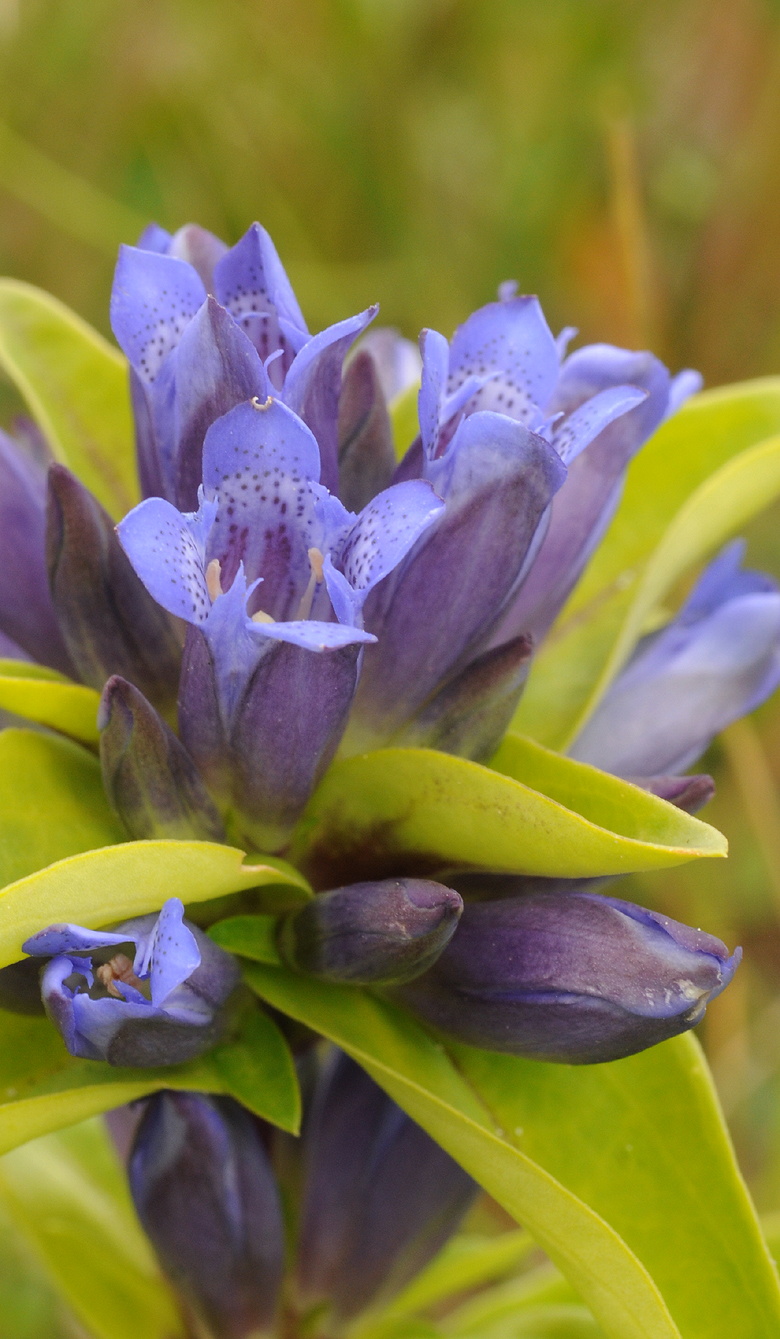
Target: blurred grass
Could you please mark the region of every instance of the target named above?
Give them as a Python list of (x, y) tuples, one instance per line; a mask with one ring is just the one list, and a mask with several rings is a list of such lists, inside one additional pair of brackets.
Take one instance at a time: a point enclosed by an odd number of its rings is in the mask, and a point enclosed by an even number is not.
[[(383, 320), (414, 338), (423, 324), (448, 332), (509, 276), (540, 297), (552, 325), (577, 324), (584, 339), (652, 347), (672, 365), (700, 367), (709, 385), (780, 370), (780, 2), (772, 0), (483, 0), (240, 0), (0, 0), (0, 270), (53, 291), (106, 333), (113, 256), (151, 216), (172, 229), (193, 218), (233, 242), (258, 217), (273, 234), (313, 330), (380, 300)], [(720, 789), (706, 816), (730, 837), (733, 859), (635, 879), (620, 891), (746, 946), (746, 962), (702, 1029), (746, 1173), (763, 1209), (780, 1209), (780, 728), (780, 708), (774, 700), (746, 728), (713, 745), (707, 760)], [(750, 528), (748, 559), (780, 576), (780, 508), (772, 508)], [(14, 395), (0, 385), (0, 422), (15, 409)]]

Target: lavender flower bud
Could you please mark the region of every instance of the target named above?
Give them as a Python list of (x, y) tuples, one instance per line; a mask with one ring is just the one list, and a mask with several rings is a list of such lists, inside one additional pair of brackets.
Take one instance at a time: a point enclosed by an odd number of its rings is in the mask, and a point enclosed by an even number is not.
[(284, 922), (279, 949), (291, 965), (308, 974), (330, 980), (362, 984), (411, 980), (433, 964), (453, 935), (463, 906), (458, 893), (437, 883), (420, 879), (406, 878), (356, 884), (321, 894)]
[(392, 1296), (432, 1258), (458, 1226), (477, 1190), (471, 1178), (349, 1058), (337, 1052), (320, 1083), (306, 1130), (306, 1174), (297, 1266), (297, 1291), (303, 1306), (330, 1301), (336, 1323), (351, 1318), (372, 1302)]
[(707, 1003), (727, 986), (742, 956), (739, 948), (731, 955), (719, 939), (629, 903), (587, 892), (539, 894), (467, 905), (451, 943), (429, 972), (397, 992), (406, 1004), (435, 1026), (468, 1044), (543, 1060), (571, 1063), (598, 1063), (630, 1055), (693, 1027), (702, 1018)]
[(361, 349), (344, 371), (338, 415), (339, 465), (339, 496), (348, 509), (358, 512), (390, 484), (396, 463), (390, 421), (375, 362), (371, 354)]
[(225, 1007), (239, 980), (236, 961), (184, 918), (181, 900), (171, 897), (159, 913), (143, 916), (103, 931), (56, 923), (28, 939), (23, 946), (25, 953), (48, 960), (42, 973), (41, 986), (46, 1013), (59, 1030), (71, 1055), (102, 1060), (118, 1066), (153, 1067), (180, 1063), (200, 1055), (223, 1038), (227, 1017)]
[(136, 839), (159, 837), (224, 841), (225, 835), (221, 818), (185, 748), (140, 692), (124, 679), (114, 675), (105, 685), (97, 723), (101, 731), (100, 750), (104, 786), (110, 802), (124, 822), (131, 836)]
[(50, 584), (56, 615), (69, 652), (82, 680), (99, 691), (112, 673), (122, 674), (163, 710), (170, 709), (175, 700), (182, 651), (170, 618), (147, 593), (117, 541), (111, 517), (66, 467), (56, 464), (50, 468), (46, 545)]
[(241, 1339), (272, 1331), (283, 1273), (284, 1237), (279, 1195), (257, 1122), (245, 1109), (230, 1099), (209, 1098), (194, 1093), (165, 1091), (150, 1099), (135, 1138), (128, 1167), (131, 1192), (141, 1223), (154, 1244), (163, 1268), (194, 1318), (215, 1339)]

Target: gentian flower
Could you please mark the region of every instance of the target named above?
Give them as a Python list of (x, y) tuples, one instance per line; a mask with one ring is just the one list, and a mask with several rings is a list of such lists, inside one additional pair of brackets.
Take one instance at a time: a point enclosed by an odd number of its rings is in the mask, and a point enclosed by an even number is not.
[(745, 546), (740, 540), (728, 545), (706, 569), (676, 617), (661, 630), (644, 638), (570, 748), (571, 756), (624, 777), (657, 779), (683, 772), (704, 752), (713, 737), (734, 720), (752, 711), (780, 685), (780, 587), (764, 573), (739, 569)]
[(280, 1199), (258, 1121), (233, 1100), (185, 1092), (161, 1092), (150, 1098), (136, 1133), (128, 1164), (129, 1183), (136, 1211), (159, 1256), (162, 1267), (182, 1299), (200, 1334), (204, 1325), (212, 1339), (244, 1339), (271, 1331), (278, 1306), (284, 1263), (284, 1228)]
[(67, 924), (53, 925), (29, 938), (22, 947), (30, 955), (48, 959), (41, 973), (42, 995), (47, 1014), (60, 1031), (70, 1054), (90, 1059), (103, 1059), (114, 1065), (143, 1067), (176, 1064), (197, 1056), (217, 1043), (224, 1029), (223, 1007), (237, 985), (239, 972), (234, 959), (183, 918), (183, 907), (179, 898), (169, 898), (160, 912), (121, 923), (109, 932)]
[(162, 498), (146, 499), (118, 525), (119, 539), (145, 586), (161, 606), (191, 624), (179, 700), (181, 738), (215, 795), (238, 814), (242, 829), (267, 848), (278, 849), (332, 755), (345, 724), (359, 674), (359, 648), (375, 638), (362, 627), (362, 606), (375, 585), (391, 571), (444, 509), (429, 484), (413, 480), (380, 493), (356, 518), (319, 483), (319, 451), (311, 431), (284, 404), (270, 398), (238, 405), (209, 428), (203, 450), (203, 482), (198, 513), (184, 515)]
[(320, 1076), (304, 1129), (304, 1182), (295, 1281), (295, 1298), (302, 1310), (327, 1302), (334, 1325), (350, 1319), (371, 1303), (388, 1300), (433, 1257), (456, 1228), (478, 1190), (471, 1178), (348, 1057), (335, 1050)]
[(203, 440), (210, 423), (240, 402), (272, 393), (302, 417), (316, 437), (321, 453), (323, 483), (334, 493), (338, 483), (337, 422), (342, 363), (349, 346), (375, 316), (376, 306), (311, 336), (272, 241), (265, 230), (255, 223), (231, 250), (192, 224), (172, 238), (161, 229), (147, 230), (137, 247), (121, 247), (111, 303), (112, 328), (130, 363), (142, 489), (147, 496), (159, 495), (187, 510), (196, 506)]
[[(420, 433), (394, 477), (429, 479), (447, 505), (446, 515), (366, 606), (366, 626), (380, 637), (382, 649), (368, 652), (346, 747), (352, 752), (384, 741), (435, 746), (486, 760), (496, 746), (523, 690), (530, 643), (544, 634), (574, 585), (617, 505), (627, 464), (657, 424), (700, 384), (696, 374), (684, 373), (673, 382), (664, 366), (649, 354), (634, 354), (607, 346), (591, 346), (561, 362), (569, 330), (556, 342), (535, 298), (518, 298), (504, 286), (506, 296), (474, 313), (456, 333), (451, 345), (434, 330), (422, 334), (423, 368), (419, 403)], [(454, 728), (454, 718), (472, 715), (479, 721), (466, 730)]]
[(401, 999), (430, 1024), (471, 1045), (549, 1061), (592, 1064), (625, 1057), (687, 1030), (700, 1021), (707, 1004), (727, 986), (742, 956), (739, 948), (730, 956), (722, 941), (659, 914), (610, 897), (575, 890), (467, 904), (451, 942), (428, 972), (395, 990)]

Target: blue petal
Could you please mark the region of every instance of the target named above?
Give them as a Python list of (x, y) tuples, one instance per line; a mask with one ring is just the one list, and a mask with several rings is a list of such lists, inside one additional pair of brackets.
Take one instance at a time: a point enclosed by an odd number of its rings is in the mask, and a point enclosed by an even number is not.
[(112, 933), (89, 929), (69, 923), (51, 925), (27, 939), (22, 946), (24, 952), (32, 956), (46, 956), (73, 953), (88, 953), (99, 948), (127, 943), (129, 938), (128, 934)]
[(260, 626), (249, 619), (246, 612), (247, 599), (258, 583), (254, 583), (248, 591), (243, 566), (240, 567), (228, 591), (219, 596), (213, 604), (203, 629), (211, 654), (216, 680), (217, 696), (223, 723), (227, 727), (250, 677), (268, 646), (259, 635)]
[(284, 400), (312, 430), (319, 445), (321, 460), (321, 480), (331, 492), (336, 492), (338, 483), (338, 456), (337, 423), (343, 360), (351, 344), (374, 318), (378, 308), (373, 306), (364, 312), (327, 328), (305, 344), (295, 358), (285, 379)]
[(171, 898), (166, 901), (161, 910), (145, 948), (143, 962), (137, 964), (136, 971), (139, 976), (150, 975), (152, 1003), (158, 1006), (162, 1005), (171, 991), (188, 979), (201, 963), (201, 954), (193, 934), (183, 923), (184, 908), (180, 898)]
[(360, 514), (340, 558), (340, 564), (351, 586), (366, 596), (371, 589), (400, 563), (418, 539), (445, 511), (445, 505), (427, 481), (415, 480), (393, 485), (373, 499)]
[(449, 347), (445, 337), (436, 331), (425, 329), (420, 336), (420, 346), (423, 362), (420, 391), (418, 397), (418, 414), (423, 445), (429, 458), (434, 457), (438, 439), (441, 409), (445, 395), (449, 368)]
[(354, 589), (346, 577), (334, 567), (331, 557), (327, 554), (323, 566), (326, 589), (338, 622), (351, 627), (360, 627), (362, 623), (362, 607), (365, 597)]
[(194, 269), (184, 262), (169, 256), (123, 245), (120, 250), (111, 297), (111, 325), (118, 342), (131, 364), (145, 382), (153, 382), (166, 358), (178, 342), (184, 330), (206, 299), (206, 289)]
[(272, 310), (299, 330), (307, 333), (307, 327), (287, 276), (269, 234), (260, 224), (254, 223), (240, 240), (216, 265), (214, 273), (214, 293), (218, 301), (237, 318), (251, 312), (265, 312)]
[(100, 1058), (94, 1049), (82, 1044), (78, 1038), (73, 1007), (73, 992), (62, 983), (74, 972), (74, 965), (68, 957), (58, 956), (47, 963), (41, 975), (41, 994), (46, 1011), (61, 1033), (67, 1049), (71, 1054), (91, 1058)]
[(449, 396), (472, 375), (482, 376), (496, 374), (476, 395), (473, 408), (506, 414), (522, 422), (527, 422), (538, 406), (545, 407), (555, 387), (559, 371), (559, 356), (555, 341), (536, 297), (520, 297), (487, 305), (472, 314), (456, 332), (451, 343), (447, 392)]
[(72, 1007), (75, 1032), (76, 1048), (73, 1053), (91, 1058), (106, 1058), (111, 1041), (121, 1026), (131, 1020), (149, 1021), (166, 1017), (164, 1011), (145, 1001), (138, 1003), (110, 997), (92, 1000), (88, 994), (80, 994), (73, 997)]
[(136, 244), (137, 248), (165, 255), (169, 254), (173, 235), (167, 230), (156, 223), (152, 222), (142, 232)]
[[(117, 534), (137, 574), (155, 600), (170, 612), (190, 623), (202, 624), (208, 615), (211, 603), (206, 583), (204, 557), (192, 524), (168, 502), (160, 498), (149, 498), (132, 510), (117, 526)], [(204, 513), (211, 504), (204, 503)]]
[(272, 640), (286, 642), (314, 652), (325, 652), (360, 643), (371, 643), (377, 640), (375, 636), (358, 628), (337, 623), (322, 622), (315, 620), (294, 620), (285, 622), (256, 625), (259, 636)]
[(648, 398), (647, 392), (628, 385), (621, 385), (601, 391), (588, 400), (567, 417), (559, 427), (553, 430), (552, 442), (565, 464), (569, 464), (609, 424)]
[(701, 391), (703, 384), (703, 377), (699, 372), (691, 369), (685, 369), (673, 377), (670, 385), (666, 417), (669, 417), (676, 412), (687, 399)]
[(735, 540), (725, 546), (718, 556), (709, 564), (696, 583), (676, 618), (675, 623), (688, 625), (710, 614), (727, 601), (743, 594), (777, 592), (779, 586), (768, 574), (750, 569), (740, 569), (746, 546), (745, 540)]

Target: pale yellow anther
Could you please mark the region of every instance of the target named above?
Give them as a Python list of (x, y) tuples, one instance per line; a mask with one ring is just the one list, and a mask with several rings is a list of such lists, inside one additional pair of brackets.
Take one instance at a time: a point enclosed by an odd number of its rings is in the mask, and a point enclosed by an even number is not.
[(275, 621), (269, 614), (262, 610), (258, 610), (251, 617), (254, 622), (262, 624), (273, 624)]
[(313, 574), (317, 582), (320, 583), (324, 580), (323, 570), (324, 556), (318, 548), (313, 547), (308, 549), (308, 556)]
[(269, 408), (272, 403), (273, 396), (269, 395), (265, 401), (261, 402), (258, 396), (252, 397), (251, 403), (254, 408), (259, 411), (263, 411)]
[(311, 575), (306, 589), (301, 599), (297, 615), (297, 620), (304, 620), (310, 617), (316, 586), (323, 581), (324, 577), (323, 565), (324, 557), (321, 551), (316, 547), (308, 548), (308, 556), (311, 568)]
[(212, 602), (213, 603), (222, 592), (221, 587), (221, 565), (218, 559), (212, 559), (209, 563), (206, 570), (206, 581), (208, 593)]

